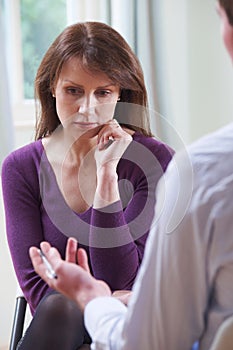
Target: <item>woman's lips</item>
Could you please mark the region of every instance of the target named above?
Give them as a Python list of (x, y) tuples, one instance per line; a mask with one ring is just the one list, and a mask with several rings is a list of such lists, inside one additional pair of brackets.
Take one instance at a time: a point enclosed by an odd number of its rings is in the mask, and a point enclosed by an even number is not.
[(93, 128), (98, 126), (99, 124), (95, 122), (74, 122), (74, 124), (82, 128)]

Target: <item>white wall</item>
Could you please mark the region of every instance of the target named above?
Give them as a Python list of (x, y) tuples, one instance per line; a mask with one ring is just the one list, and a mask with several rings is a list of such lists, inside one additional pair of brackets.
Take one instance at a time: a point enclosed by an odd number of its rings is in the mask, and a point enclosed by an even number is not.
[(223, 45), (220, 33), (220, 21), (215, 10), (215, 1), (211, 0), (164, 0), (160, 5), (159, 11), (162, 19), (160, 28), (161, 34), (158, 46), (160, 63), (158, 68), (163, 72), (158, 74), (165, 77), (161, 83), (162, 95), (162, 108), (164, 117), (171, 121), (174, 127), (181, 136), (185, 143), (189, 143), (203, 135), (216, 129), (224, 125), (233, 120), (233, 71), (232, 64)]
[(211, 0), (196, 0), (194, 1), (188, 1), (189, 5), (188, 10), (190, 15), (189, 28), (190, 33), (188, 46), (190, 73), (190, 103), (189, 107), (190, 125), (190, 139), (192, 140), (207, 132), (212, 131), (233, 120), (233, 69), (232, 64), (223, 44), (220, 32), (220, 21), (214, 7), (215, 1)]

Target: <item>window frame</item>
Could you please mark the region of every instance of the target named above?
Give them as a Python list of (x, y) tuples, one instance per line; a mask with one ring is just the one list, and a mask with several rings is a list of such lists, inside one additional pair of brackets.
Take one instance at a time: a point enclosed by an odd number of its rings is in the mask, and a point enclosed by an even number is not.
[[(29, 128), (34, 126), (35, 122), (35, 103), (34, 99), (25, 99), (23, 87), (24, 86), (23, 65), (22, 43), (21, 30), (20, 5), (20, 0), (4, 0), (5, 14), (5, 22), (6, 44), (7, 61), (9, 81), (10, 98), (14, 125), (17, 128)], [(66, 6), (67, 26), (77, 21), (94, 20), (105, 21), (109, 20), (109, 0), (97, 0), (93, 6), (92, 0), (66, 0)]]
[(5, 26), (6, 40), (7, 66), (8, 70), (9, 82), (9, 87), (11, 103), (14, 125), (18, 126), (22, 123), (25, 127), (28, 123), (30, 126), (34, 124), (35, 109), (34, 100), (28, 100), (24, 99), (23, 90), (23, 71), (21, 31), (20, 12), (20, 0), (6, 0), (4, 6), (5, 4), (5, 18), (6, 22)]

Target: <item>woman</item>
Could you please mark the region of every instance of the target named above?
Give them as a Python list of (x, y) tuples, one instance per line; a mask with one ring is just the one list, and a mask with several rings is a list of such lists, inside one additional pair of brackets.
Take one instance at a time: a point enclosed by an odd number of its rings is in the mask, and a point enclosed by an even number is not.
[[(153, 138), (150, 129), (147, 110), (147, 95), (140, 63), (124, 39), (108, 25), (94, 22), (85, 22), (67, 27), (57, 38), (48, 50), (43, 59), (38, 70), (35, 82), (35, 91), (39, 106), (36, 130), (36, 141), (15, 151), (6, 158), (2, 170), (3, 189), (8, 241), (16, 273), (20, 285), (32, 311), (33, 319), (25, 335), (18, 346), (18, 349), (77, 349), (91, 341), (85, 330), (81, 313), (77, 306), (63, 296), (50, 289), (34, 271), (28, 252), (30, 246), (38, 246), (41, 241), (47, 241), (58, 249), (64, 258), (67, 238), (73, 235), (87, 252), (92, 275), (108, 282), (112, 290), (131, 289), (143, 256), (145, 243), (154, 213), (155, 189), (158, 180), (165, 170), (174, 152), (166, 145)], [(74, 250), (78, 246), (74, 241)]]

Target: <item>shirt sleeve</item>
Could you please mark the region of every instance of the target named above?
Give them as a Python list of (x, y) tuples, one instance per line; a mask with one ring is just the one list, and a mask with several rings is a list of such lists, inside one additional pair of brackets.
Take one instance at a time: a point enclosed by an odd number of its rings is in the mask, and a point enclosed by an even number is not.
[(114, 298), (110, 297), (104, 297), (100, 298), (97, 298), (88, 303), (87, 308), (86, 306), (84, 317), (86, 326), (92, 338), (92, 346), (91, 344), (93, 350), (108, 349), (121, 349), (122, 343), (122, 331), (127, 310), (126, 306), (118, 300)]
[(37, 191), (36, 181), (37, 177), (35, 166), (26, 164), (24, 159), (18, 151), (17, 157), (14, 152), (5, 159), (2, 168), (2, 184), (6, 222), (7, 237), (11, 255), (14, 267), (19, 284), (33, 312), (36, 307), (43, 296), (51, 290), (48, 286), (35, 272), (29, 256), (29, 248), (33, 245), (39, 246), (39, 243), (44, 239), (41, 225), (39, 188)]

